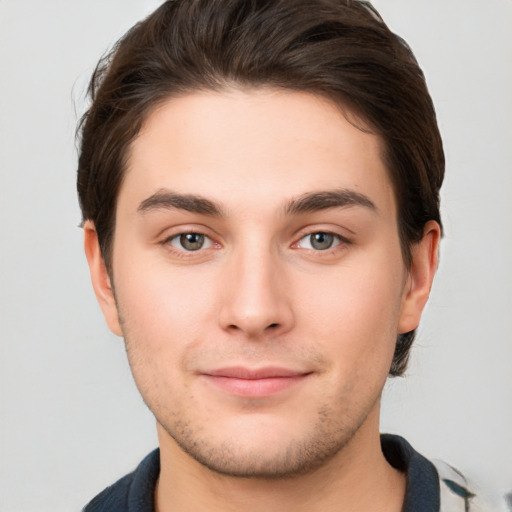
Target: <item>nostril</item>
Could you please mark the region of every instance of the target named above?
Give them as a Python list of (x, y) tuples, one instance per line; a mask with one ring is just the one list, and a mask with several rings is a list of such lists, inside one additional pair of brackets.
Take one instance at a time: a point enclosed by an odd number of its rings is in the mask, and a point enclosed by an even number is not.
[(268, 328), (270, 328), (274, 329), (278, 327), (280, 325), (277, 323), (273, 323), (269, 325)]

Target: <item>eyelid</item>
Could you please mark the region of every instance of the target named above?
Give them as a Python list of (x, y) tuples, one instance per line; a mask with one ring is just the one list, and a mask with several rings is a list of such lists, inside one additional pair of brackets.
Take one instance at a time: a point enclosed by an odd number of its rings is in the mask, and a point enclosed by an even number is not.
[[(168, 252), (171, 257), (181, 259), (194, 259), (194, 261), (209, 254), (211, 250), (221, 248), (221, 244), (217, 240), (218, 238), (212, 230), (202, 225), (182, 225), (173, 227), (164, 231), (160, 238), (159, 244)], [(204, 246), (196, 250), (188, 250), (178, 245), (180, 236), (187, 234), (195, 234), (202, 235), (208, 242), (207, 246)], [(178, 239), (178, 244), (171, 243)]]
[(335, 233), (331, 233), (323, 231), (316, 231), (305, 235), (298, 240), (296, 244), (297, 246), (303, 241), (311, 238), (313, 235), (323, 233), (321, 234), (332, 235), (334, 239), (333, 244), (325, 249), (317, 249), (311, 246), (311, 242), (309, 242), (310, 247), (300, 247), (309, 250), (322, 252), (333, 249), (339, 245), (343, 243), (343, 241), (340, 236)]
[[(305, 238), (314, 234), (321, 233), (332, 235), (342, 244), (351, 244), (352, 240), (350, 237), (340, 233), (340, 229), (338, 229), (331, 227), (326, 227), (321, 225), (319, 226), (309, 226), (300, 230), (295, 238), (296, 241), (292, 245), (292, 247), (297, 246), (298, 243)], [(352, 234), (353, 232), (347, 229)]]
[[(202, 253), (209, 249), (219, 249), (224, 245), (217, 241), (218, 237), (215, 233), (211, 234), (211, 229), (201, 225), (184, 225), (170, 229), (167, 234), (161, 238), (160, 245), (167, 247), (169, 251), (174, 253), (182, 257), (190, 257), (196, 254)], [(340, 245), (345, 246), (354, 243), (349, 237), (340, 233), (341, 228), (336, 228), (320, 226), (309, 226), (300, 230), (298, 234), (294, 237), (295, 241), (289, 246), (293, 249), (302, 249), (317, 253), (324, 253), (335, 250)], [(332, 246), (326, 249), (306, 248), (300, 246), (302, 240), (308, 237), (320, 233), (331, 235), (336, 239)], [(195, 234), (202, 235), (205, 239), (207, 243), (202, 247), (196, 250), (189, 250), (178, 246), (180, 236), (187, 234)], [(177, 240), (178, 243), (171, 243)]]
[(159, 239), (160, 243), (164, 243), (175, 237), (186, 234), (198, 234), (207, 237), (213, 241), (217, 241), (219, 239), (219, 235), (209, 227), (202, 224), (196, 224), (193, 223), (189, 224), (179, 224), (172, 226), (167, 226), (159, 231), (155, 238)]

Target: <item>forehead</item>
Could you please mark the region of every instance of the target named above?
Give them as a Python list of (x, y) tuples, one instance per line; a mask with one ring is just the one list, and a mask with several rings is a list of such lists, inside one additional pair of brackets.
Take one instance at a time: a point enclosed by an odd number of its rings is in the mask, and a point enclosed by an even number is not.
[(336, 105), (329, 100), (309, 93), (266, 89), (216, 92), (199, 92), (168, 100), (162, 104), (149, 116), (135, 141), (131, 145), (126, 174), (119, 196), (119, 203), (136, 202), (162, 188), (168, 188), (179, 193), (193, 193), (213, 198), (234, 208), (256, 204), (276, 207), (286, 200), (316, 190), (348, 189), (371, 196), (376, 205), (394, 214), (395, 207), (392, 186), (382, 158), (382, 142), (379, 136), (363, 131), (350, 122)]

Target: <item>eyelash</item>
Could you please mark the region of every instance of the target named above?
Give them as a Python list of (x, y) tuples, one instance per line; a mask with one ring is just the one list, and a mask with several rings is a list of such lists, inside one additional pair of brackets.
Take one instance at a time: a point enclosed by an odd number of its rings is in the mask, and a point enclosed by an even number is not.
[[(302, 242), (309, 239), (309, 243), (310, 247), (303, 248), (306, 250), (311, 251), (317, 253), (322, 253), (327, 254), (331, 253), (336, 250), (337, 247), (341, 245), (348, 245), (352, 242), (346, 238), (336, 233), (328, 231), (320, 230), (306, 233), (296, 242), (291, 246), (295, 248), (300, 248), (299, 245)], [(312, 237), (316, 235), (320, 235), (330, 237), (332, 238), (331, 245), (322, 249), (318, 248), (312, 247), (313, 243)], [(320, 245), (323, 242), (319, 241)]]
[[(203, 253), (205, 249), (216, 248), (220, 247), (220, 245), (212, 240), (212, 238), (201, 232), (192, 230), (190, 231), (185, 231), (171, 235), (160, 242), (162, 246), (163, 246), (176, 257), (183, 258), (197, 257), (201, 253)], [(187, 250), (181, 242), (182, 242), (181, 238), (190, 235), (196, 235), (204, 238), (204, 241), (209, 245), (206, 247), (202, 246), (195, 250)], [(173, 245), (176, 240), (181, 246), (181, 249)]]
[[(164, 246), (177, 257), (184, 258), (196, 257), (207, 249), (222, 247), (210, 237), (202, 232), (190, 230), (192, 231), (184, 231), (165, 238), (160, 244)], [(315, 253), (315, 256), (328, 256), (351, 244), (351, 240), (337, 233), (326, 230), (317, 230), (303, 233), (298, 240), (291, 245), (291, 249), (303, 249), (311, 253)], [(309, 239), (311, 245), (311, 238), (315, 235), (325, 235), (333, 238), (332, 244), (324, 249), (309, 247), (300, 247), (301, 242)], [(183, 237), (192, 235), (202, 237), (207, 246), (202, 245), (195, 250), (183, 248)], [(172, 242), (177, 242), (181, 247), (176, 247)]]

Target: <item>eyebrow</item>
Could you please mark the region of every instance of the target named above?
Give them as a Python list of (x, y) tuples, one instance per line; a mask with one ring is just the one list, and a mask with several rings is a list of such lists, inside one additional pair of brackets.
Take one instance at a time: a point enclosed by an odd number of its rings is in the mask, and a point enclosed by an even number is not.
[(334, 190), (314, 192), (305, 194), (296, 199), (289, 201), (286, 205), (284, 211), (286, 215), (293, 215), (316, 212), (332, 208), (342, 208), (356, 206), (364, 207), (370, 210), (377, 211), (376, 205), (365, 195), (349, 189)]
[[(295, 199), (290, 200), (284, 207), (284, 214), (289, 216), (315, 212), (333, 208), (343, 208), (355, 206), (360, 206), (374, 211), (378, 210), (373, 202), (365, 195), (349, 189), (340, 189), (307, 193)], [(190, 194), (179, 194), (166, 189), (160, 189), (139, 204), (138, 211), (144, 213), (156, 210), (165, 210), (176, 209), (213, 217), (220, 217), (225, 216), (221, 207), (210, 200), (198, 195)]]
[(180, 194), (164, 189), (160, 189), (152, 195), (141, 202), (138, 208), (139, 212), (144, 213), (156, 210), (162, 210), (174, 209), (183, 210), (194, 213), (215, 217), (219, 217), (223, 215), (221, 208), (211, 201), (203, 197), (192, 194)]

